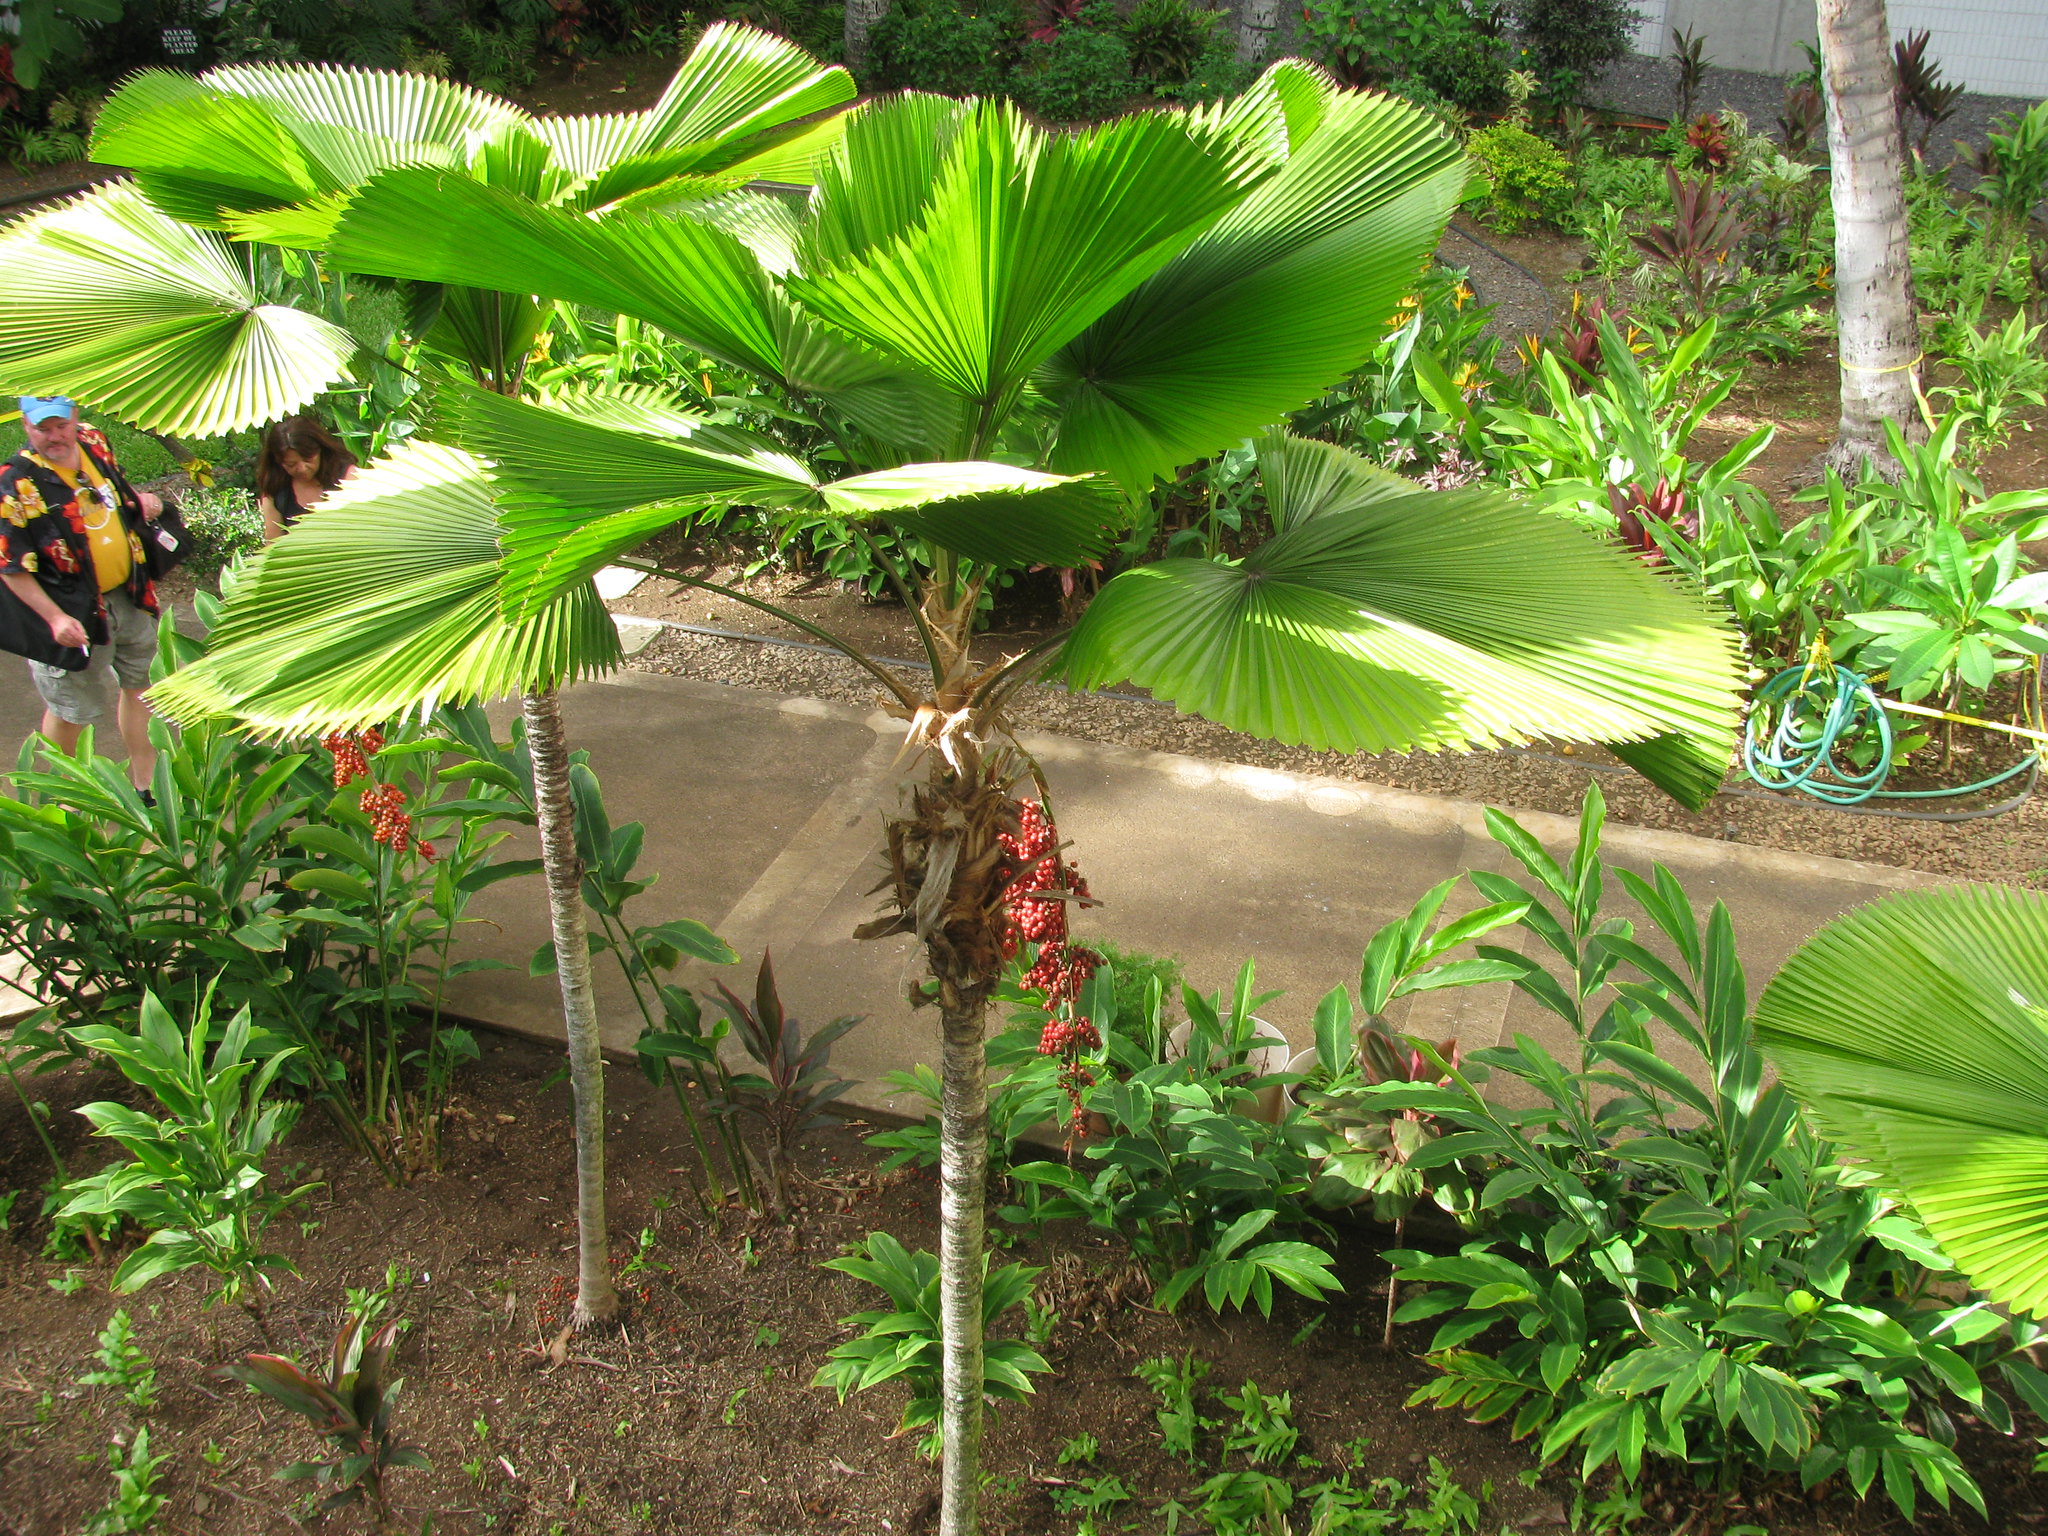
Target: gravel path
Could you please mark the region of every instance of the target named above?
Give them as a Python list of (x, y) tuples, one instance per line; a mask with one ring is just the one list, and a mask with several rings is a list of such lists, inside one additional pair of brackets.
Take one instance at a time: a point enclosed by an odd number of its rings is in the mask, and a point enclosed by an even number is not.
[[(1587, 784), (1597, 778), (1616, 822), (1762, 846), (2024, 885), (2048, 882), (2048, 799), (2031, 801), (2006, 816), (1966, 823), (1917, 822), (1839, 812), (1804, 801), (1783, 801), (1753, 792), (1720, 795), (1699, 815), (1688, 813), (1596, 748), (1568, 757), (1548, 753), (1505, 751), (1458, 754), (1353, 755), (1273, 745), (1147, 701), (1072, 694), (1062, 688), (1034, 687), (1023, 690), (1009, 716), (1014, 727), (1299, 773), (1353, 779), (1512, 809), (1575, 814)], [(669, 631), (630, 663), (638, 669), (768, 691), (804, 694), (866, 707), (877, 703), (877, 690), (865, 673), (841, 658), (799, 649)]]
[[(1675, 110), (1677, 66), (1672, 60), (1633, 55), (1619, 63), (1588, 93), (1590, 100), (1613, 109), (1663, 119)], [(1758, 72), (1708, 68), (1696, 98), (1696, 112), (1737, 110), (1746, 116), (1753, 130), (1773, 133), (1783, 102), (1787, 77)], [(2027, 98), (1965, 93), (1952, 117), (1936, 128), (1929, 142), (1928, 160), (1936, 167), (1947, 163), (1958, 140), (1980, 147), (1993, 120), (2008, 113), (2024, 113), (2036, 103)], [(1975, 177), (1959, 173), (1956, 185), (1968, 185)], [(1917, 135), (1917, 118), (1910, 131)]]

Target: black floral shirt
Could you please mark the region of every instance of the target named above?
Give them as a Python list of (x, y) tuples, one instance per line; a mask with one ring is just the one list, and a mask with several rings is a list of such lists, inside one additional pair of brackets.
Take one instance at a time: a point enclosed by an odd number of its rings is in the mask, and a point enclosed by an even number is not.
[[(89, 613), (103, 624), (105, 620), (79, 495), (25, 449), (0, 466), (0, 574), (26, 573), (36, 576), (60, 607), (84, 619), (79, 612), (90, 593)], [(117, 493), (129, 545), (130, 572), (122, 587), (137, 606), (154, 615), (160, 610), (154, 584), (149, 575), (141, 535), (144, 524), (139, 501), (118, 468), (103, 432), (82, 423), (79, 433), (82, 450), (92, 455)], [(104, 644), (104, 633), (94, 638)]]

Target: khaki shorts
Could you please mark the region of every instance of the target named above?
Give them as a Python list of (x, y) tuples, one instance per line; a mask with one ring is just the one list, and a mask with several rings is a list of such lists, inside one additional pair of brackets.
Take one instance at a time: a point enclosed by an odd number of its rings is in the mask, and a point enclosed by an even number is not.
[(37, 692), (47, 708), (65, 722), (76, 725), (94, 724), (105, 717), (110, 672), (122, 690), (140, 691), (148, 687), (157, 645), (158, 617), (138, 608), (124, 589), (118, 588), (103, 594), (113, 643), (93, 647), (88, 667), (74, 671), (33, 661), (27, 663)]

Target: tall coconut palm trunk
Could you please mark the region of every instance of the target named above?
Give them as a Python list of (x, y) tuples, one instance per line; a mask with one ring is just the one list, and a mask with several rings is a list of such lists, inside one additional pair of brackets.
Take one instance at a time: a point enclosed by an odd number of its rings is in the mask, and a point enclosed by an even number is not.
[(847, 0), (844, 10), (843, 41), (845, 59), (848, 65), (858, 68), (866, 64), (873, 24), (887, 14), (890, 0)]
[(1909, 259), (1909, 240), (1902, 176), (1904, 145), (1894, 90), (1895, 77), (1884, 0), (1818, 0), (1819, 33), (1825, 67), (1832, 200), (1836, 226), (1836, 290), (1840, 368), (1840, 411), (1837, 438), (1828, 455), (1829, 464), (1852, 476), (1866, 459), (1886, 460), (1883, 422), (1896, 421), (1912, 438), (1921, 435), (1917, 398), (1920, 346)]
[(556, 690), (523, 694), (522, 707), (533, 770), (536, 811), (567, 1040), (574, 1111), (578, 1194), (578, 1286), (571, 1322), (579, 1328), (615, 1317), (619, 1305), (609, 1269), (605, 1190), (604, 1089), (601, 1043), (581, 883), (584, 868), (577, 850), (569, 774), (569, 753)]
[(1281, 12), (1279, 0), (1243, 0), (1237, 32), (1236, 58), (1244, 65), (1262, 65), (1271, 51), (1273, 39), (1277, 31)]

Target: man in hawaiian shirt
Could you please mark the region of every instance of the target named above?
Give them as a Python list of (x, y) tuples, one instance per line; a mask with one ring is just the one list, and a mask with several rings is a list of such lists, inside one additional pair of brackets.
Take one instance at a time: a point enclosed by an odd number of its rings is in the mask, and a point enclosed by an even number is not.
[(156, 646), (158, 603), (140, 536), (163, 509), (159, 497), (131, 489), (99, 430), (79, 422), (76, 402), (61, 396), (25, 396), (20, 399), (28, 446), (0, 466), (0, 581), (46, 625), (56, 646), (88, 649), (90, 664), (77, 671), (31, 659), (27, 665), (44, 707), (41, 734), (68, 753), (76, 748), (83, 726), (104, 719), (108, 673), (118, 684), (117, 722), (129, 754), (131, 779), (139, 788), (149, 785), (156, 757), (148, 735), (149, 710), (143, 699)]

